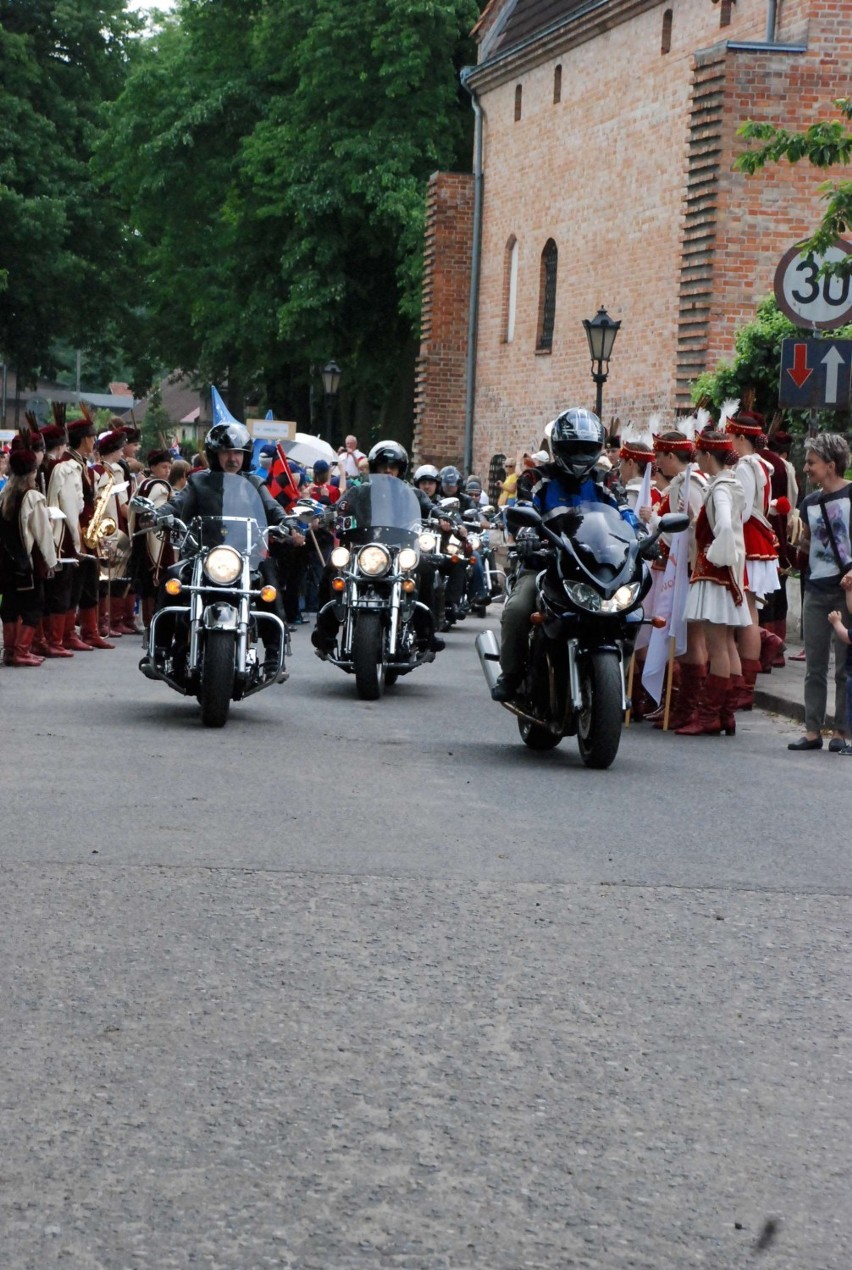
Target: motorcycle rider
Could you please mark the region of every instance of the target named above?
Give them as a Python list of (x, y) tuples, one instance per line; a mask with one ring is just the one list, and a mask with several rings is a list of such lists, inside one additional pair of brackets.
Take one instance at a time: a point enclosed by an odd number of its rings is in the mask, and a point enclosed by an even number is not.
[[(261, 499), (269, 526), (282, 524), (287, 518), (285, 511), (273, 498), (263, 479), (252, 472), (253, 440), (247, 428), (238, 422), (226, 422), (214, 425), (205, 437), (204, 448), (209, 467), (191, 473), (184, 488), (157, 510), (156, 518), (159, 523), (175, 517), (187, 524), (196, 517), (219, 517), (223, 515), (224, 496), (222, 474), (238, 475), (255, 487)], [(276, 587), (276, 598), (273, 602), (258, 601), (258, 608), (272, 613), (284, 622), (284, 616), (275, 561), (270, 555), (260, 561), (260, 571), (264, 584)], [(265, 665), (272, 669), (277, 665), (281, 635), (276, 623), (263, 623)], [(168, 598), (161, 589), (157, 607), (162, 607)]]
[[(319, 599), (320, 611), (310, 639), (322, 659), (334, 652), (339, 624), (331, 608), (326, 607), (331, 597), (331, 576), (334, 571), (331, 566), (327, 566), (321, 582)], [(404, 481), (409, 462), (408, 453), (402, 445), (392, 439), (376, 442), (368, 454), (370, 475), (387, 474)], [(349, 488), (336, 505), (339, 518), (350, 518), (356, 524), (368, 517), (370, 504), (369, 481), (361, 485)], [(424, 625), (428, 620), (421, 610), (416, 610), (414, 622), (420, 645), (433, 651), (441, 651), (446, 644)], [(426, 494), (415, 485), (413, 489), (425, 516), (431, 512), (433, 504)], [(344, 528), (339, 534), (339, 541), (345, 545), (348, 534)]]
[[(525, 494), (549, 529), (557, 533), (568, 532), (577, 515), (575, 509), (582, 503), (599, 502), (617, 507), (623, 519), (635, 529), (640, 525), (632, 509), (620, 503), (593, 474), (604, 445), (605, 431), (597, 415), (585, 408), (569, 408), (554, 419), (551, 437), (553, 460), (534, 469), (529, 490), (519, 490), (519, 504)], [(541, 543), (535, 528), (522, 528), (516, 536), (516, 548), (519, 558), (519, 570), (514, 587), (504, 607), (501, 623), (501, 672), (490, 695), (497, 702), (511, 702), (524, 677), (530, 616), (536, 608), (536, 581), (539, 567), (537, 558)]]

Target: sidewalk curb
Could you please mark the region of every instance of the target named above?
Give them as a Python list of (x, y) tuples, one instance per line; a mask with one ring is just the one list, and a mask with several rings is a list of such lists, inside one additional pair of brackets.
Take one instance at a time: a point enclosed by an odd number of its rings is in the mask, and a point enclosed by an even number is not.
[[(769, 683), (764, 687), (760, 683), (760, 678), (772, 678), (760, 675), (755, 686), (754, 707), (786, 717), (803, 726), (805, 719), (804, 701), (792, 701)], [(834, 717), (833, 712), (827, 710), (825, 720), (824, 728), (828, 730), (834, 730)]]

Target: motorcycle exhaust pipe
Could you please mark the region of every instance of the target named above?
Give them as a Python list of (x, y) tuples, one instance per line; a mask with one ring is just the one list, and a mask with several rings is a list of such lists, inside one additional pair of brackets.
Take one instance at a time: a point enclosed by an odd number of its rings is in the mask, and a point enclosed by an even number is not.
[(475, 645), (479, 656), (482, 669), (490, 691), (494, 687), (500, 672), (499, 647), (493, 630), (489, 629), (480, 633), (475, 640)]

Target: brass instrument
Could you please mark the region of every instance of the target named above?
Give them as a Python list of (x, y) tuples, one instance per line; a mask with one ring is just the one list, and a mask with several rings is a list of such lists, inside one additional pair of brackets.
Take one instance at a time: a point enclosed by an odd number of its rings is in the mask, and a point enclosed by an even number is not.
[(116, 533), (118, 527), (115, 518), (107, 514), (107, 507), (114, 491), (115, 479), (112, 473), (107, 470), (107, 482), (97, 496), (92, 516), (86, 526), (81, 529), (81, 537), (84, 544), (91, 550), (99, 554), (102, 540), (111, 536)]
[(126, 568), (130, 554), (130, 540), (127, 534), (119, 530), (115, 517), (108, 514), (107, 510), (111, 497), (127, 487), (126, 482), (117, 486), (113, 472), (107, 470), (105, 483), (97, 496), (91, 519), (81, 531), (82, 541), (100, 560), (99, 575), (101, 581), (116, 582), (126, 581)]

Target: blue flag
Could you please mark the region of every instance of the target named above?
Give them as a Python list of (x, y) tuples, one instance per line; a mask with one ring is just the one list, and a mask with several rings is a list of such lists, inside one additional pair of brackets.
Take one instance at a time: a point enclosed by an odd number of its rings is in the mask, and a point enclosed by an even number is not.
[(272, 410), (268, 409), (265, 416), (265, 420), (273, 420), (274, 416)]
[(238, 423), (241, 422), (233, 416), (226, 405), (216, 387), (211, 385), (211, 397), (213, 416), (213, 424), (232, 423)]

